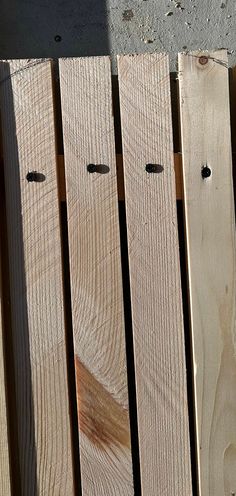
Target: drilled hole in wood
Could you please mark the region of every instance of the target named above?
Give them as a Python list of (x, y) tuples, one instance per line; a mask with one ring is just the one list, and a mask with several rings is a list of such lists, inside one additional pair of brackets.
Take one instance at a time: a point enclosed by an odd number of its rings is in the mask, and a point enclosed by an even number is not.
[(203, 179), (206, 179), (210, 177), (212, 173), (211, 169), (206, 165), (207, 166), (203, 166), (201, 170), (201, 174)]
[(101, 174), (105, 174), (109, 173), (110, 169), (109, 166), (108, 166), (104, 164), (88, 164), (87, 167), (87, 171), (90, 173), (96, 173), (94, 172)]
[(162, 165), (158, 164), (153, 164), (149, 163), (148, 165), (147, 163), (145, 170), (146, 168), (146, 172), (151, 173), (159, 173), (163, 172), (164, 168)]
[(26, 178), (28, 182), (44, 182), (46, 180), (46, 176), (43, 174), (36, 171), (32, 171), (27, 173)]

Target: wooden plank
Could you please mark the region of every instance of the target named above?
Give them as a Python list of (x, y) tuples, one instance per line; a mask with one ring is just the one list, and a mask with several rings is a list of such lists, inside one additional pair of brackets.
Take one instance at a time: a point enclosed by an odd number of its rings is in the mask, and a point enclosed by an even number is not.
[[(6, 390), (4, 364), (5, 361), (3, 349), (3, 334), (2, 311), (2, 287), (0, 287), (0, 494), (6, 496), (10, 496), (11, 494), (10, 474), (9, 457), (8, 437), (7, 418), (7, 411)], [(1, 251), (0, 254), (1, 257)]]
[[(226, 50), (206, 53), (196, 52), (179, 55), (180, 113), (181, 117), (183, 165), (189, 283), (193, 353), (196, 414), (197, 447), (199, 467), (200, 496), (231, 496), (236, 494), (236, 385), (235, 304), (236, 291), (235, 266), (236, 261), (235, 248), (235, 222), (232, 177), (232, 168), (227, 57)], [(212, 174), (205, 180), (202, 176), (202, 168), (207, 166)]]
[[(55, 137), (51, 69), (50, 61), (35, 61), (17, 60), (0, 63), (0, 102), (2, 114), (3, 142), (5, 168), (6, 202), (10, 267), (10, 280), (13, 342), (15, 362), (15, 373), (18, 432), (18, 442), (21, 483), (21, 494), (32, 496), (38, 494), (74, 494), (72, 470), (71, 442), (67, 376), (61, 252), (60, 227), (57, 182)], [(27, 174), (36, 171), (32, 177)]]
[[(60, 60), (60, 71), (66, 178), (72, 296), (72, 307), (74, 330), (74, 341), (79, 422), (82, 485), (83, 496), (132, 495), (133, 491), (126, 364), (119, 229), (116, 167), (114, 132), (111, 91), (111, 73), (109, 57)], [(91, 163), (97, 165), (102, 163), (102, 172), (89, 173), (86, 166)]]
[[(133, 326), (139, 436), (142, 491), (144, 495), (152, 496), (177, 493), (182, 496), (191, 496), (191, 483), (187, 401), (183, 324), (176, 208), (176, 201), (173, 155), (169, 70), (168, 57), (164, 55), (145, 55), (118, 57), (118, 69), (120, 93), (126, 204)], [(158, 164), (160, 173), (148, 173), (145, 169), (147, 163)]]

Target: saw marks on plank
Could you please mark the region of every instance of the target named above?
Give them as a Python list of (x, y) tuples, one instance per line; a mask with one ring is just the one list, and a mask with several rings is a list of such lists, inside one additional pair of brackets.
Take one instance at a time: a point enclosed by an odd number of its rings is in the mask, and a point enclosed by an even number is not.
[[(183, 324), (177, 226), (175, 178), (173, 155), (169, 68), (167, 55), (152, 54), (154, 55), (120, 56), (118, 62), (125, 185), (125, 196), (127, 217), (128, 241), (134, 345), (139, 440), (142, 490), (144, 495), (152, 496), (161, 495), (191, 496), (190, 454)], [(154, 164), (160, 173), (147, 173), (146, 164)]]
[[(44, 61), (29, 64), (22, 60), (1, 63), (0, 70), (2, 83), (0, 87), (6, 191), (6, 202), (10, 272), (13, 348), (15, 364), (15, 371), (18, 441), (21, 484), (21, 491), (24, 496), (64, 494), (70, 496), (74, 494), (72, 470), (71, 437), (70, 428), (63, 301), (62, 270), (60, 228), (56, 164), (56, 156), (51, 66), (50, 62)], [(28, 172), (34, 172), (36, 179), (29, 182)], [(38, 173), (42, 180), (37, 182)]]
[[(67, 200), (68, 204), (68, 218), (74, 342), (80, 440), (81, 475), (83, 496), (117, 496), (133, 496), (133, 484), (130, 439), (124, 322), (119, 230), (115, 147), (112, 108), (110, 59), (106, 57), (96, 58), (60, 60), (60, 72)], [(96, 172), (88, 172), (87, 167), (90, 163), (97, 167)]]
[[(235, 223), (232, 170), (227, 55), (226, 50), (207, 53), (196, 52), (179, 55), (180, 114), (181, 118), (183, 166), (189, 282), (193, 352), (196, 413), (197, 444), (199, 468), (199, 483), (201, 496), (230, 496), (236, 494), (236, 364), (236, 348), (235, 299), (236, 295), (235, 252)], [(207, 178), (202, 178), (202, 168), (207, 166), (212, 174)]]

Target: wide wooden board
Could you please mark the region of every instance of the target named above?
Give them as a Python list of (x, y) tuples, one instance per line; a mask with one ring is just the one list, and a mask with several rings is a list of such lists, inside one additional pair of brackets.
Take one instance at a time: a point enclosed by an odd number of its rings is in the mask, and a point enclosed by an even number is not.
[[(142, 490), (143, 494), (150, 496), (174, 494), (180, 496), (191, 496), (190, 454), (183, 323), (177, 227), (175, 177), (173, 155), (169, 70), (168, 57), (162, 54), (134, 56), (119, 56), (118, 61), (118, 70), (120, 94), (127, 221), (134, 345), (140, 458)], [(147, 164), (156, 164), (159, 173), (148, 173), (145, 169)]]
[[(232, 171), (227, 54), (225, 50), (207, 53), (196, 52), (179, 55), (180, 116), (181, 122), (185, 209), (192, 338), (193, 346), (194, 379), (196, 412), (196, 425), (200, 496), (231, 496), (236, 494), (236, 334), (235, 315), (236, 279), (235, 266), (236, 258), (235, 247), (235, 224)], [(207, 178), (202, 178), (202, 168), (207, 166), (212, 174)]]
[[(70, 424), (68, 395), (63, 295), (61, 245), (56, 163), (56, 156), (51, 67), (50, 61), (33, 60), (35, 61), (18, 60), (0, 63), (0, 101), (2, 117), (4, 164), (5, 168), (6, 200), (8, 239), (10, 267), (11, 314), (15, 369), (16, 401), (16, 414), (18, 433), (18, 445), (22, 495), (56, 495), (60, 494), (72, 496), (74, 490), (73, 485)], [(38, 174), (32, 183), (32, 176), (27, 176), (29, 172)]]
[[(133, 495), (133, 489), (127, 382), (120, 249), (115, 148), (111, 92), (111, 73), (109, 57), (60, 60), (60, 72), (67, 200), (72, 298), (72, 306), (79, 426), (82, 488), (83, 496), (100, 496)], [(100, 167), (98, 172), (89, 173), (87, 167), (90, 163)]]

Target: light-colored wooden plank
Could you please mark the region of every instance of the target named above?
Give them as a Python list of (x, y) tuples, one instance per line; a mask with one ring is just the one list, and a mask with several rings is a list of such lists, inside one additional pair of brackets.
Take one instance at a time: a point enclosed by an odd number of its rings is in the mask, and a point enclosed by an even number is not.
[[(7, 496), (11, 495), (10, 473), (9, 458), (8, 436), (7, 419), (7, 411), (6, 390), (5, 375), (4, 366), (3, 343), (3, 334), (2, 311), (2, 287), (0, 287), (0, 495)], [(0, 273), (0, 279), (1, 277), (1, 272)], [(1, 251), (0, 254), (1, 257)]]
[[(5, 173), (7, 221), (10, 268), (10, 282), (12, 318), (12, 328), (15, 366), (16, 399), (18, 431), (18, 442), (21, 484), (21, 494), (26, 496), (39, 495), (74, 494), (73, 481), (66, 356), (60, 227), (57, 180), (54, 117), (51, 70), (50, 61), (30, 61), (18, 60), (0, 63), (0, 102), (2, 114), (3, 142)], [(41, 182), (29, 182), (25, 176), (32, 171), (39, 173)]]
[[(118, 69), (120, 93), (126, 204), (133, 326), (139, 439), (142, 489), (143, 494), (150, 496), (176, 494), (183, 496), (191, 496), (190, 454), (183, 325), (177, 226), (175, 180), (173, 156), (169, 71), (168, 57), (163, 54), (147, 55), (118, 57)], [(162, 172), (153, 174), (146, 172), (145, 167), (147, 163), (158, 164), (164, 168)]]
[[(181, 118), (184, 187), (191, 321), (193, 348), (194, 377), (196, 412), (197, 451), (198, 453), (200, 496), (231, 496), (236, 494), (236, 351), (235, 338), (236, 334), (235, 315), (236, 280), (235, 267), (236, 260), (234, 200), (233, 195), (228, 76), (226, 50), (207, 53), (196, 52), (179, 55), (180, 114)], [(207, 165), (211, 171), (211, 176), (203, 179), (201, 169)]]
[[(74, 340), (80, 439), (81, 472), (83, 496), (114, 496), (118, 495), (130, 496), (133, 492), (126, 363), (119, 230), (114, 128), (112, 111), (110, 59), (106, 57), (60, 60), (60, 73), (68, 212), (69, 242), (72, 293), (72, 309), (74, 329)], [(108, 173), (89, 173), (86, 166), (90, 163), (110, 168)]]

